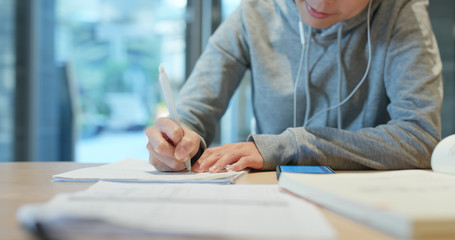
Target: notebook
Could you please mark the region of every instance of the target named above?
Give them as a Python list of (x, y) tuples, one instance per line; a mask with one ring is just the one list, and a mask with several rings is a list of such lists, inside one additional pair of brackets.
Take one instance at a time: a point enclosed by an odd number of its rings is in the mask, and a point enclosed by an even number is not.
[(315, 202), (326, 208), (400, 237), (409, 238), (444, 236), (455, 236), (455, 176), (423, 170), (402, 170), (374, 173), (358, 173), (326, 174), (322, 175), (308, 174), (282, 173), (279, 182), (279, 186), (307, 199)]
[(232, 171), (227, 171), (216, 173), (212, 173), (206, 172), (202, 173), (184, 172), (161, 172), (157, 170), (150, 164), (144, 160), (134, 159), (125, 159), (121, 161), (109, 164), (93, 167), (83, 168), (59, 174), (53, 176), (54, 181), (81, 182), (95, 182), (101, 180), (107, 181), (126, 182), (162, 183), (207, 183), (228, 184), (232, 184), (239, 180), (242, 177), (247, 174), (247, 171), (240, 171), (236, 172)]

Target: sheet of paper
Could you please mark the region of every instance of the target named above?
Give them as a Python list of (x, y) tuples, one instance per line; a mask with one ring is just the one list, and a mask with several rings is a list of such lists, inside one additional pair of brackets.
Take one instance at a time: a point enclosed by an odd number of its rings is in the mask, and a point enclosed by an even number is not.
[(33, 220), (44, 222), (54, 219), (76, 218), (81, 220), (100, 219), (113, 225), (129, 227), (154, 234), (161, 234), (183, 236), (226, 237), (290, 239), (288, 238), (330, 239), (335, 238), (335, 232), (315, 206), (281, 191), (277, 185), (224, 185), (190, 184), (157, 184), (102, 182), (98, 182), (85, 191), (68, 195), (59, 195), (47, 204), (26, 206), (21, 208), (18, 215), (21, 222)]
[(189, 182), (194, 183), (211, 183), (232, 184), (242, 177), (247, 174), (247, 171), (211, 173), (207, 172), (203, 173), (181, 172), (163, 172), (157, 171), (154, 167), (144, 160), (132, 159), (126, 159), (121, 161), (96, 167), (83, 168), (59, 174), (53, 176), (54, 181), (73, 181), (95, 182), (99, 180), (105, 180), (123, 182), (146, 182), (185, 183)]

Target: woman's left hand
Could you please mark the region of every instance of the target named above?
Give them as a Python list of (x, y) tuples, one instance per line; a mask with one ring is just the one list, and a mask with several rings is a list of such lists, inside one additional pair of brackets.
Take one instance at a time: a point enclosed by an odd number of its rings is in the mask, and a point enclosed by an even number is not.
[(192, 169), (193, 171), (198, 172), (204, 172), (208, 170), (210, 172), (215, 173), (225, 168), (229, 171), (238, 171), (243, 170), (247, 168), (259, 169), (263, 167), (264, 161), (256, 146), (254, 142), (243, 142), (239, 143), (235, 143), (227, 144), (220, 146), (206, 149), (199, 159), (195, 164)]

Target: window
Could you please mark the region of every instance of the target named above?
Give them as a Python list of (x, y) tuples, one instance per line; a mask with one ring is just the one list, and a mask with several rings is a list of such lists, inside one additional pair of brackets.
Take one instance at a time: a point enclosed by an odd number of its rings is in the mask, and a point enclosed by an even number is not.
[(14, 0), (0, 0), (0, 113), (0, 162), (11, 161), (13, 157), (13, 127), (14, 111), (13, 107), (14, 87), (14, 9)]
[(143, 129), (154, 121), (161, 108), (161, 97), (157, 80), (159, 63), (164, 62), (171, 83), (177, 89), (184, 81), (185, 53), (185, 0), (166, 0), (158, 1), (136, 0), (83, 0), (73, 1), (57, 0), (56, 9), (56, 60), (69, 64), (71, 76), (74, 81), (78, 114), (77, 125), (76, 162), (108, 162), (120, 160), (127, 157), (147, 159), (146, 140)]

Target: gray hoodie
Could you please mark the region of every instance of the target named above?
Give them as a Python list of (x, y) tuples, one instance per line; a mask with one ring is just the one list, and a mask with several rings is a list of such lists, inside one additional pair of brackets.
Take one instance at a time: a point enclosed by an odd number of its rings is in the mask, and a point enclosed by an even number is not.
[[(336, 169), (384, 169), (429, 168), (431, 152), (440, 139), (440, 112), (442, 101), (442, 65), (427, 11), (428, 0), (373, 0), (369, 17), (370, 25), (371, 53), (369, 50), (367, 28), (368, 7), (355, 17), (324, 29), (312, 29), (304, 24), (305, 44), (301, 44), (299, 32), (299, 14), (294, 0), (243, 0), (241, 5), (214, 33), (189, 78), (180, 92), (177, 105), (183, 122), (198, 133), (208, 144), (212, 141), (216, 125), (226, 109), (230, 99), (247, 69), (252, 72), (253, 109), (257, 124), (256, 134), (251, 135), (248, 140), (254, 141), (264, 160), (264, 170), (274, 169), (278, 165), (326, 165)], [(359, 84), (368, 66), (369, 61), (370, 65), (367, 77)], [(348, 97), (352, 93), (352, 97), (339, 107), (334, 107)]]

